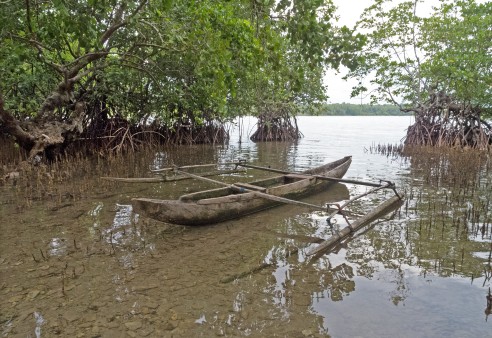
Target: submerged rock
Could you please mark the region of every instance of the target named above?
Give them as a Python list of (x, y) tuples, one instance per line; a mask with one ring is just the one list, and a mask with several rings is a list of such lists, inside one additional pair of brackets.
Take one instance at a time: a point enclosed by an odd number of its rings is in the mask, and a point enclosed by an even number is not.
[(138, 320), (134, 321), (127, 322), (124, 324), (127, 329), (131, 331), (133, 331), (137, 330), (143, 326), (142, 322)]

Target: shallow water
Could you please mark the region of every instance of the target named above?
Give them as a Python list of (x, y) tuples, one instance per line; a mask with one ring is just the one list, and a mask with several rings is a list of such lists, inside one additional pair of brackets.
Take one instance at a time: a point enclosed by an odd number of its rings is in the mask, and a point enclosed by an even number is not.
[[(139, 154), (114, 162), (101, 159), (75, 167), (59, 166), (40, 175), (32, 173), (29, 180), (9, 181), (0, 186), (0, 333), (6, 337), (125, 337), (209, 337), (213, 336), (286, 337), (487, 337), (492, 331), (491, 321), (485, 312), (492, 274), (490, 266), (492, 212), (489, 203), (492, 194), (491, 159), (485, 155), (467, 152), (446, 154), (430, 151), (401, 157), (373, 153), (371, 146), (399, 143), (411, 121), (409, 117), (299, 117), (299, 125), (306, 137), (296, 143), (250, 143), (236, 130), (228, 146), (201, 146), (164, 148), (153, 154)], [(101, 176), (149, 177), (148, 168), (246, 159), (251, 163), (298, 171), (322, 164), (350, 154), (354, 160), (345, 178), (377, 181), (381, 179), (393, 180), (407, 195), (407, 202), (397, 211), (380, 220), (330, 253), (316, 259), (305, 255), (313, 246), (308, 237), (328, 238), (335, 229), (326, 224), (326, 214), (288, 205), (212, 226), (196, 227), (172, 226), (144, 218), (133, 212), (130, 201), (134, 197), (176, 198), (184, 193), (214, 187), (208, 183), (188, 181), (153, 184), (127, 184), (100, 180)], [(365, 187), (336, 184), (330, 190), (304, 200), (316, 204), (343, 201), (365, 191)], [(352, 205), (351, 211), (362, 214), (390, 196), (391, 192), (381, 192)], [(271, 175), (253, 170), (221, 178), (226, 182), (246, 181)], [(244, 134), (254, 126), (250, 120), (243, 123)], [(345, 226), (344, 220), (338, 218), (335, 228)]]

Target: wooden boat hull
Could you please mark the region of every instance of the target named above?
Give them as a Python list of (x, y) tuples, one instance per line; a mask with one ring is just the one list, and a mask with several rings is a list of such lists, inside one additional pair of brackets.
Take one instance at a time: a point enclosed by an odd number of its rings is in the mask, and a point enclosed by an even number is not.
[[(181, 196), (179, 200), (166, 200), (142, 198), (131, 199), (134, 211), (143, 216), (164, 222), (183, 225), (202, 225), (216, 223), (236, 218), (270, 208), (281, 203), (260, 197), (253, 192), (247, 192), (239, 193), (231, 188), (225, 187)], [(248, 183), (255, 186), (264, 187), (263, 191), (271, 195), (289, 198), (298, 198), (322, 191), (335, 182), (312, 177), (307, 178), (296, 175), (281, 175), (272, 178)], [(347, 156), (341, 159), (304, 172), (304, 174), (321, 175), (334, 178), (343, 178), (351, 163), (351, 157)]]

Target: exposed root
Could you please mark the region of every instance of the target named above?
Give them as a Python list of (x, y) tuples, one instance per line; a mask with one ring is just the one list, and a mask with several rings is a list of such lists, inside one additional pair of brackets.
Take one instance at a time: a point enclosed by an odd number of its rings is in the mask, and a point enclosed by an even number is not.
[(193, 126), (188, 124), (177, 124), (171, 128), (156, 123), (149, 125), (134, 125), (119, 117), (108, 119), (103, 123), (99, 122), (96, 126), (90, 127), (74, 144), (75, 151), (85, 148), (88, 153), (96, 153), (100, 154), (109, 153), (117, 153), (137, 151), (143, 147), (152, 147), (165, 144), (209, 144), (224, 143), (228, 141), (229, 137), (229, 133), (224, 124), (213, 122), (209, 122), (202, 125)]
[(262, 141), (294, 141), (299, 139), (303, 136), (298, 127), (296, 118), (291, 116), (287, 111), (280, 111), (282, 112), (262, 114), (258, 118), (257, 129), (250, 138), (253, 142)]
[(481, 110), (469, 104), (460, 104), (455, 102), (452, 97), (441, 92), (440, 93), (431, 95), (431, 99), (422, 106), (418, 108), (409, 110), (414, 111), (416, 120), (414, 124), (408, 128), (405, 145), (453, 146), (486, 149), (492, 145), (492, 126), (486, 121), (481, 118)]

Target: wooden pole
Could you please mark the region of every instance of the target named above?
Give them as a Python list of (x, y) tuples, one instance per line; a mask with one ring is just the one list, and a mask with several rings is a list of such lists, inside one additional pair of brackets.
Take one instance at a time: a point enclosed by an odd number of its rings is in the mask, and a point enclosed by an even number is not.
[(155, 183), (164, 182), (167, 180), (163, 177), (143, 178), (133, 178), (113, 177), (101, 177), (101, 179), (112, 181), (130, 183)]
[(207, 182), (218, 184), (232, 189), (238, 192), (246, 192), (251, 193), (259, 197), (277, 202), (302, 206), (324, 211), (337, 210), (326, 206), (321, 206), (309, 203), (294, 200), (266, 193), (253, 190), (232, 184), (230, 184), (193, 174), (183, 171), (177, 170), (177, 172), (182, 174), (187, 175), (193, 178)]
[(194, 168), (201, 168), (217, 166), (222, 165), (236, 165), (239, 163), (235, 162), (225, 162), (223, 163), (206, 164), (196, 165), (180, 166), (170, 167), (158, 169), (152, 169), (149, 171), (154, 172), (162, 172), (167, 171), (178, 170)]
[(401, 203), (403, 196), (398, 196), (396, 195), (382, 203), (374, 209), (360, 218), (354, 221), (351, 225), (346, 227), (340, 231), (335, 235), (320, 244), (316, 247), (309, 251), (308, 251), (306, 255), (310, 256), (329, 249), (329, 248), (338, 243), (355, 231), (377, 218), (381, 215), (387, 213), (389, 208), (394, 207), (397, 203)]
[[(161, 177), (139, 178), (132, 178), (110, 177), (101, 177), (102, 179), (112, 181), (116, 181), (128, 183), (153, 183), (166, 182), (177, 181), (181, 180), (190, 179), (191, 177), (182, 175), (184, 176)], [(246, 169), (240, 169), (238, 170), (232, 170), (214, 171), (210, 172), (200, 173), (200, 176), (214, 176), (228, 174), (233, 173), (244, 172)]]
[(244, 167), (249, 168), (267, 171), (283, 174), (289, 174), (302, 175), (308, 177), (314, 177), (318, 179), (327, 180), (336, 182), (354, 184), (370, 186), (375, 187), (380, 187), (384, 184), (364, 181), (345, 179), (334, 178), (321, 175), (316, 175), (301, 173), (292, 172), (271, 168), (253, 165), (247, 164), (243, 162), (237, 162), (236, 165)]

